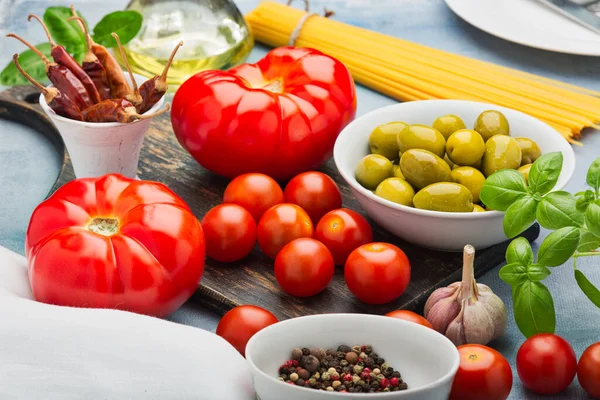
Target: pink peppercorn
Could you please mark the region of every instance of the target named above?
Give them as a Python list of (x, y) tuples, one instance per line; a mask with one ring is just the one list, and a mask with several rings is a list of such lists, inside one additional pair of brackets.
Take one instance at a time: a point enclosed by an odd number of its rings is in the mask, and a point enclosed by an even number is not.
[(292, 385), (295, 385), (295, 382), (291, 381), (287, 381), (289, 382), (285, 382)]
[(363, 372), (365, 372), (369, 374), (373, 371), (369, 368), (367, 367), (366, 366), (363, 370)]
[(298, 360), (292, 360), (292, 366), (294, 367), (298, 367), (299, 363)]
[(393, 387), (399, 386), (399, 382), (398, 378), (394, 377), (393, 376), (390, 380), (390, 385)]
[(384, 377), (384, 379), (383, 377), (379, 383), (380, 383), (380, 387), (384, 389), (388, 387), (390, 384), (390, 383), (389, 379)]
[(284, 366), (289, 368), (289, 367), (293, 366), (293, 364), (292, 360), (287, 360), (284, 364)]
[(365, 381), (371, 380), (370, 379), (370, 372), (365, 372), (363, 369), (363, 373), (362, 371), (360, 377)]
[(351, 381), (352, 381), (352, 375), (348, 373), (343, 376), (343, 380), (348, 382)]

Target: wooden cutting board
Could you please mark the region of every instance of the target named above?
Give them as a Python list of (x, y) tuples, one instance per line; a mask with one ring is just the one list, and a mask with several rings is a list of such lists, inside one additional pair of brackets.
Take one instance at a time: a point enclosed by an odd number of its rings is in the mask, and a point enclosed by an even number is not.
[[(372, 306), (362, 303), (354, 297), (345, 285), (342, 268), (337, 267), (333, 281), (324, 292), (309, 298), (298, 298), (288, 295), (280, 290), (273, 273), (273, 261), (262, 254), (257, 246), (248, 258), (236, 263), (224, 264), (207, 259), (204, 274), (194, 298), (208, 308), (221, 315), (237, 305), (252, 304), (266, 308), (282, 319), (312, 314), (329, 313), (364, 313), (381, 314), (400, 308), (420, 311), (431, 292), (437, 288), (459, 280), (461, 275), (462, 257), (461, 253), (448, 253), (429, 250), (409, 244), (388, 233), (371, 221), (374, 232), (374, 240), (392, 243), (400, 247), (407, 255), (411, 263), (412, 273), (411, 283), (405, 293), (392, 303), (380, 306)], [(228, 180), (217, 176), (202, 168), (178, 143), (173, 133), (168, 115), (163, 115), (153, 121), (147, 134), (141, 156), (139, 171), (140, 178), (164, 183), (184, 199), (200, 220), (209, 209), (220, 204)], [(501, 264), (508, 242), (478, 252), (475, 261), (476, 277)], [(351, 194), (350, 189), (338, 173), (333, 161), (329, 160), (321, 169), (335, 180), (342, 192), (343, 206), (365, 214)], [(25, 86), (12, 88), (1, 93), (0, 97), (41, 109), (37, 103), (39, 92), (33, 87)], [(54, 189), (75, 178), (66, 153), (63, 167)], [(522, 235), (532, 242), (539, 236), (539, 226), (536, 224)]]

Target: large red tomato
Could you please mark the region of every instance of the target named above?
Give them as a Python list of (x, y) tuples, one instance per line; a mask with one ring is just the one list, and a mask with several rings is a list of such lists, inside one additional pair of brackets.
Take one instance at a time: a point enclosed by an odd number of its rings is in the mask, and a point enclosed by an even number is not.
[(254, 334), (268, 326), (277, 323), (278, 319), (270, 312), (262, 308), (252, 305), (243, 305), (234, 308), (226, 313), (222, 318), (219, 323), (216, 330), (216, 334), (222, 337), (240, 352), (245, 357), (245, 348), (247, 343)]
[(26, 235), (26, 253), (29, 263), (29, 274), (32, 290), (36, 300), (57, 305), (98, 308), (115, 308), (157, 316), (166, 316), (183, 304), (196, 290), (204, 269), (205, 247), (203, 231), (200, 223), (181, 199), (164, 185), (154, 182), (133, 180), (112, 173), (103, 177), (78, 179), (64, 185), (34, 210)]
[(300, 238), (292, 241), (285, 246), (278, 254), (275, 261), (274, 271), (276, 279), (283, 290), (295, 296), (302, 297), (312, 296), (324, 290), (328, 285), (332, 279), (335, 271), (335, 267), (332, 255), (326, 247), (321, 243), (311, 238)]
[(428, 320), (416, 313), (408, 310), (394, 310), (384, 315), (386, 316), (411, 322), (433, 329), (432, 325)]
[(232, 203), (240, 205), (251, 213), (257, 224), (264, 212), (273, 206), (284, 202), (284, 195), (282, 190), (278, 183), (268, 176), (260, 173), (249, 173), (237, 177), (230, 182), (224, 191), (223, 203)]
[(459, 368), (455, 377), (451, 391), (450, 400), (503, 400), (507, 398), (511, 392), (513, 380), (512, 371), (508, 361), (498, 351), (482, 345), (473, 344), (460, 346), (458, 348), (460, 360)]
[(295, 239), (306, 237), (312, 237), (313, 233), (313, 226), (309, 216), (303, 209), (298, 206), (293, 204), (283, 203), (272, 207), (264, 213), (258, 225), (257, 236), (259, 245), (264, 254), (273, 259), (285, 245)]
[(600, 399), (600, 342), (593, 344), (586, 349), (579, 360), (577, 374), (579, 382), (585, 391), (594, 398)]
[(174, 96), (171, 114), (172, 125), (178, 140), (202, 166), (218, 174), (232, 178), (246, 172), (262, 172), (276, 179), (287, 179), (301, 172), (317, 168), (331, 156), (335, 141), (342, 128), (354, 118), (356, 109), (355, 85), (348, 69), (340, 62), (316, 50), (307, 48), (281, 47), (271, 51), (261, 60), (255, 64), (244, 64), (226, 71), (206, 71), (198, 73), (183, 83)]
[(531, 337), (524, 342), (518, 350), (516, 362), (518, 374), (524, 386), (535, 393), (547, 395), (559, 393), (566, 389), (572, 383), (577, 371), (577, 360), (574, 351), (568, 342), (563, 338), (559, 336), (551, 334), (538, 334)]
[(344, 272), (346, 283), (351, 292), (360, 300), (368, 304), (382, 304), (390, 302), (400, 296), (407, 289), (410, 279), (411, 271), (408, 258), (402, 250), (392, 244), (375, 242), (363, 245), (359, 247), (351, 253), (346, 262)]
[(222, 262), (230, 262), (237, 261), (247, 256), (253, 249), (256, 243), (256, 223), (252, 216), (247, 210), (240, 206), (235, 204), (221, 204), (213, 208), (205, 215), (201, 221), (205, 236), (207, 255), (213, 259)]
[(310, 171), (298, 175), (291, 180), (285, 188), (284, 194), (286, 202), (296, 204), (303, 208), (310, 216), (314, 224), (317, 224), (321, 218), (329, 211), (342, 207), (342, 198), (339, 188), (332, 178), (323, 173), (315, 171)]

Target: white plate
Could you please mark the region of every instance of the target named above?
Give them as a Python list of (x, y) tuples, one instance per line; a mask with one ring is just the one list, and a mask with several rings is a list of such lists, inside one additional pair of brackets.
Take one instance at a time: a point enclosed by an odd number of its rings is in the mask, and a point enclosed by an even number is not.
[(564, 53), (593, 56), (600, 56), (600, 36), (563, 16), (546, 6), (537, 2), (537, 0), (445, 0), (448, 6), (460, 17), (474, 26), (488, 33), (506, 40), (528, 46), (541, 49)]

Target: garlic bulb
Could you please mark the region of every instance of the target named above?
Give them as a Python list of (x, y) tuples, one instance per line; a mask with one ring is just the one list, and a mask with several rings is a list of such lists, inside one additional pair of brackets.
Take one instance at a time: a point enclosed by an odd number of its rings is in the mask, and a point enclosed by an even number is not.
[(424, 316), (432, 325), (434, 329), (448, 337), (455, 345), (472, 344), (479, 344), (486, 345), (491, 341), (503, 335), (507, 322), (507, 311), (503, 302), (488, 286), (476, 283), (474, 276), (474, 269), (473, 265), (475, 250), (470, 244), (464, 247), (463, 260), (462, 282), (456, 282), (446, 287), (438, 289), (432, 293), (425, 305)]

